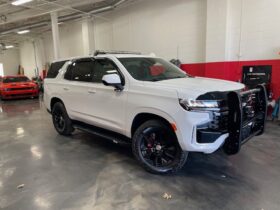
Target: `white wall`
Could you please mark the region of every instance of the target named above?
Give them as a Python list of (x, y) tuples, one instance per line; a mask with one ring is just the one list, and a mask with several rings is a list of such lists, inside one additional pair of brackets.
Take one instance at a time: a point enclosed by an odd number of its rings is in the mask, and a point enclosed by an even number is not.
[(2, 51), (0, 54), (0, 63), (3, 63), (4, 75), (16, 75), (18, 72), (18, 68), (20, 63), (19, 54), (19, 50), (17, 49), (7, 49), (9, 50)]
[[(77, 22), (59, 25), (60, 45), (60, 54), (62, 58), (64, 58), (78, 56), (84, 55), (84, 52), (82, 42), (83, 35), (82, 32), (82, 23), (83, 22), (79, 21)], [(46, 61), (50, 62), (55, 59), (54, 58), (53, 43), (52, 36), (51, 32), (44, 34), (43, 40), (45, 49), (45, 51)]]
[(97, 49), (131, 50), (144, 52), (148, 53), (152, 52), (167, 59), (177, 58), (177, 47), (179, 59), (189, 62), (200, 62), (204, 61), (205, 53), (206, 13), (206, 0), (157, 0), (149, 1), (145, 0), (134, 4), (132, 6), (117, 10), (105, 16), (110, 21), (105, 21), (98, 19), (95, 24), (95, 41)]
[[(239, 60), (243, 61), (252, 60), (256, 60), (279, 59), (280, 45), (280, 5), (280, 0), (228, 0), (229, 2), (228, 8), (229, 8), (227, 16), (228, 16), (228, 39), (227, 48), (228, 56), (226, 60), (232, 60), (234, 61)], [(224, 61), (219, 56), (218, 58), (210, 61)]]
[[(91, 49), (110, 50), (125, 50), (140, 51), (146, 53), (154, 53), (167, 59), (176, 58), (178, 48), (178, 55), (180, 59), (189, 62), (203, 62), (205, 58), (206, 4), (205, 0), (157, 0), (149, 1), (145, 0), (127, 7), (106, 14), (102, 14), (108, 21), (101, 19), (96, 19), (92, 22), (93, 26), (89, 28), (89, 33), (93, 43)], [(63, 24), (59, 26), (61, 55), (62, 58), (75, 56), (88, 55), (87, 50), (83, 45), (83, 38), (85, 34), (82, 20), (76, 22)], [(53, 45), (50, 31), (44, 35), (45, 56), (47, 61), (53, 61)]]
[(241, 29), (242, 27), (241, 48), (241, 60), (248, 60), (271, 59), (279, 59), (280, 45), (280, 0), (243, 0), (243, 15)]
[[(176, 58), (178, 53), (178, 58), (184, 63), (193, 63), (223, 61), (250, 60), (279, 59), (280, 43), (280, 0), (171, 0), (143, 0), (113, 11), (102, 14), (107, 20), (96, 18), (93, 22), (93, 27), (85, 27), (83, 20), (64, 24), (59, 26), (61, 45), (61, 57), (69, 57), (87, 55), (90, 49), (119, 50), (125, 50), (140, 51), (146, 53), (152, 52), (167, 59)], [(42, 65), (53, 60), (53, 44), (50, 32), (43, 35), (40, 64)], [(21, 63), (25, 69), (32, 72), (34, 68), (33, 55), (31, 51), (27, 50), (28, 47), (23, 44), (21, 50)], [(85, 49), (85, 43), (91, 43), (94, 42), (89, 49)], [(86, 36), (91, 37), (87, 42), (84, 40)]]

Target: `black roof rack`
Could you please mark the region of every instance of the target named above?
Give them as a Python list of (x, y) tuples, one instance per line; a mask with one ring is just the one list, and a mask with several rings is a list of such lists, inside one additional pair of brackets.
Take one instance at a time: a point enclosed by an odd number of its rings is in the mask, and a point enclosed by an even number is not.
[(141, 55), (141, 53), (139, 52), (125, 51), (109, 51), (97, 50), (94, 52), (94, 56), (96, 56), (102, 54), (132, 54)]

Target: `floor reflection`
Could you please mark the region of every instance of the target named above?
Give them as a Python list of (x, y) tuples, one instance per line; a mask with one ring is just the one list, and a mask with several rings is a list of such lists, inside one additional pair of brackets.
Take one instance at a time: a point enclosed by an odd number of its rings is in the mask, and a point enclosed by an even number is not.
[(14, 116), (18, 116), (20, 114), (27, 115), (33, 112), (34, 111), (39, 110), (41, 107), (41, 103), (42, 103), (41, 99), (23, 99), (19, 100), (11, 100), (1, 101), (0, 99), (0, 114), (6, 114), (10, 117)]

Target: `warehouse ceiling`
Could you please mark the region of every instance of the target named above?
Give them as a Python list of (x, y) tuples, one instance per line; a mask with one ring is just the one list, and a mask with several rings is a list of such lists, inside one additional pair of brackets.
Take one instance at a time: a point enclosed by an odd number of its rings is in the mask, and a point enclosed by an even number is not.
[[(126, 4), (136, 0), (35, 0), (18, 6), (12, 5), (13, 0), (0, 0), (0, 48), (2, 42), (2, 45), (16, 45), (20, 42), (31, 37), (37, 36), (51, 29), (50, 20), (50, 12), (58, 12), (59, 22), (64, 23), (68, 21), (71, 21), (85, 17), (91, 17), (102, 18), (102, 12), (108, 11), (113, 9), (121, 5)], [(22, 35), (17, 34), (17, 32), (25, 29), (29, 29), (30, 33)]]

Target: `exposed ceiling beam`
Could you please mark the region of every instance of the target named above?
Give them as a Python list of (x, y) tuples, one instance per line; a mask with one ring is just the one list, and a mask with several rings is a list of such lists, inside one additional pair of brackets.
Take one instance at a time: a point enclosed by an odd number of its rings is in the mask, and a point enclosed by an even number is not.
[[(59, 22), (65, 22), (73, 20), (76, 20), (87, 17), (94, 17), (101, 18), (107, 20), (109, 20), (99, 15), (100, 13), (112, 10), (122, 5), (126, 2), (129, 2), (133, 0), (94, 0), (96, 1), (91, 0), (83, 1), (84, 0), (76, 1), (72, 2), (76, 2), (70, 6), (65, 6), (61, 4), (66, 0), (57, 0), (53, 2), (49, 2), (48, 0), (41, 0), (42, 3), (37, 5), (51, 5), (49, 10), (45, 10), (40, 8), (41, 11), (36, 12), (31, 15), (30, 14), (26, 16), (16, 19), (11, 20), (4, 23), (0, 23), (0, 27), (3, 24), (11, 24), (5, 29), (3, 28), (0, 32), (0, 40), (9, 40), (9, 36), (13, 42), (16, 39), (22, 40), (23, 36), (17, 36), (16, 32), (19, 30), (28, 29), (34, 29), (33, 32), (37, 30), (37, 34), (31, 33), (27, 36), (38, 36), (43, 31), (39, 29), (41, 28), (45, 30), (50, 30), (50, 18), (48, 14), (53, 11), (66, 12), (66, 15), (59, 16)], [(93, 2), (104, 2), (101, 7), (94, 9), (90, 11), (85, 11), (72, 7), (78, 7), (87, 5)], [(32, 5), (28, 5), (28, 9), (32, 9), (36, 6)], [(21, 23), (26, 19), (26, 25)], [(66, 11), (71, 12), (68, 15)], [(15, 22), (17, 24), (10, 25)], [(56, 8), (57, 8), (53, 10), (50, 8)], [(91, 4), (92, 8), (94, 4)], [(39, 19), (37, 18), (42, 17)]]

